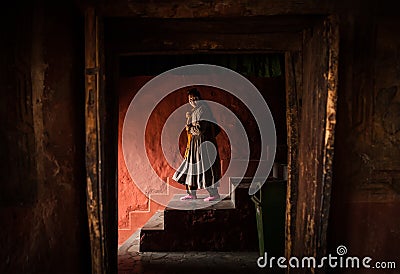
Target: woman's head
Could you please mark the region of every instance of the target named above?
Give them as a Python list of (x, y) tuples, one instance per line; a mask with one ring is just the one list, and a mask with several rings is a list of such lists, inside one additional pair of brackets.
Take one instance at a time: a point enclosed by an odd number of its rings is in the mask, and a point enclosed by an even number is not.
[(202, 99), (201, 98), (199, 91), (195, 88), (192, 88), (187, 91), (189, 103), (194, 107), (197, 105), (197, 101)]

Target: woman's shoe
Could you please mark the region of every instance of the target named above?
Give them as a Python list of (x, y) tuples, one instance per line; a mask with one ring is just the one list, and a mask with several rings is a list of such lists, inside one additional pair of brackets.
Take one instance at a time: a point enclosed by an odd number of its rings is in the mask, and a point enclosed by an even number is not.
[(189, 194), (185, 196), (180, 198), (181, 201), (188, 200), (192, 200), (197, 199), (197, 196)]
[(208, 202), (218, 200), (220, 199), (220, 195), (216, 195), (218, 196), (210, 196), (204, 199), (205, 202)]

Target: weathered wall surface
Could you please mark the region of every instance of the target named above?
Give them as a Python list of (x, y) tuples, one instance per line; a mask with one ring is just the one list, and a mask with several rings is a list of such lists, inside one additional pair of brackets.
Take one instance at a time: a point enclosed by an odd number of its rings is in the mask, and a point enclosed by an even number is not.
[(67, 1), (58, 2), (53, 5), (44, 3), (35, 5), (31, 2), (23, 7), (13, 3), (3, 13), (0, 26), (2, 46), (0, 66), (1, 174), (0, 217), (2, 221), (0, 240), (0, 273), (90, 273), (90, 253), (86, 215), (84, 153), (84, 127), (83, 46), (83, 21), (78, 11)]
[[(351, 254), (372, 257), (374, 261), (396, 261), (400, 252), (400, 220), (397, 213), (400, 207), (400, 50), (399, 19), (394, 17), (372, 16), (372, 10), (363, 14), (343, 16), (341, 23), (340, 68), (337, 132), (335, 146), (335, 164), (330, 223), (330, 242), (332, 254), (336, 254), (335, 249), (338, 245), (345, 245)], [(385, 273), (391, 273), (388, 269)]]

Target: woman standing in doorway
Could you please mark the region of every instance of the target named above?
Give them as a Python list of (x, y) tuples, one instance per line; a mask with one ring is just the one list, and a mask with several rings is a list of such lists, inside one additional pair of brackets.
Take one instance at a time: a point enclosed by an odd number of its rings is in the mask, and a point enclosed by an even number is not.
[(195, 87), (187, 91), (190, 105), (194, 108), (186, 114), (187, 121), (186, 125), (186, 129), (188, 137), (188, 144), (183, 162), (175, 173), (172, 178), (179, 183), (186, 185), (187, 195), (181, 198), (181, 200), (190, 200), (197, 199), (196, 189), (207, 189), (209, 196), (203, 201), (212, 201), (221, 199), (217, 188), (219, 184), (220, 174), (220, 163), (215, 138), (217, 127), (213, 122), (211, 113), (207, 105), (201, 99), (200, 93)]

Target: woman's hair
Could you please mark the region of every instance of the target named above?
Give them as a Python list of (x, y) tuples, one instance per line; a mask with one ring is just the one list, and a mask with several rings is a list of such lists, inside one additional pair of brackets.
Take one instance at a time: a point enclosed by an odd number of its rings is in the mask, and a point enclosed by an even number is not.
[(198, 98), (199, 99), (201, 99), (200, 93), (196, 88), (192, 88), (188, 90), (187, 93), (188, 96), (191, 95)]

